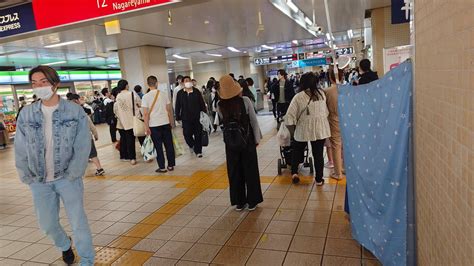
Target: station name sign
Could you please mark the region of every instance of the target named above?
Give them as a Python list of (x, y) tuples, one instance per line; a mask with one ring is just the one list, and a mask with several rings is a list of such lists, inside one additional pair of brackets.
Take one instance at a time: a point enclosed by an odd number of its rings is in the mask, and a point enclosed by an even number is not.
[(1, 10), (0, 11), (0, 37), (5, 37), (33, 31), (57, 27), (91, 20), (131, 12), (178, 2), (181, 0), (77, 0), (73, 1), (55, 0), (33, 0), (32, 3), (25, 4)]

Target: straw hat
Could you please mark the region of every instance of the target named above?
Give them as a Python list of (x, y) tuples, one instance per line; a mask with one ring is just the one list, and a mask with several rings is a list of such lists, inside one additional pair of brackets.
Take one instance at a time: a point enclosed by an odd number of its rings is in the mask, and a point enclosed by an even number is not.
[(219, 80), (220, 85), (219, 94), (220, 98), (225, 99), (230, 99), (240, 94), (243, 90), (241, 86), (229, 75), (223, 75)]

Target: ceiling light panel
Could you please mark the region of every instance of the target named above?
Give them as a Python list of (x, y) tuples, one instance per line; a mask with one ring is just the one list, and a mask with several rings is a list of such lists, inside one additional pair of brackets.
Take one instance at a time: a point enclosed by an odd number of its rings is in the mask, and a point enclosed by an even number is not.
[(241, 51), (233, 47), (229, 46), (228, 48), (227, 46), (227, 49), (233, 52), (239, 52)]
[(46, 48), (53, 48), (65, 46), (70, 45), (81, 43), (84, 41), (81, 40), (76, 40), (72, 41), (64, 42), (60, 43), (52, 44), (44, 46)]

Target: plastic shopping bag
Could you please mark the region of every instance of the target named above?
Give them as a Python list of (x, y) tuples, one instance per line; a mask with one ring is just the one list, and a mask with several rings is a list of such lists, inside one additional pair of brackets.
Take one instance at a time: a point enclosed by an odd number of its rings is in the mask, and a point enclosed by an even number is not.
[(146, 136), (146, 137), (141, 148), (141, 153), (145, 162), (150, 161), (157, 157), (156, 151), (151, 136)]
[(183, 148), (174, 132), (172, 132), (172, 138), (175, 151), (175, 157), (177, 157), (184, 154), (184, 152)]
[(291, 142), (291, 136), (290, 132), (284, 123), (282, 123), (277, 134), (277, 138), (280, 146), (285, 147), (290, 146)]
[(208, 131), (206, 132), (210, 133), (212, 129), (212, 125), (211, 121), (207, 113), (201, 111), (200, 114), (200, 122), (203, 128), (203, 130)]

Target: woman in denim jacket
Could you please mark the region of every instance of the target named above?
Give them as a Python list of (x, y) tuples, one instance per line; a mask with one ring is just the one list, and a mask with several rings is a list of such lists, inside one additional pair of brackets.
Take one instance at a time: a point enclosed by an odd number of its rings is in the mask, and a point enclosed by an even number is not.
[(53, 240), (55, 245), (62, 251), (64, 263), (72, 264), (75, 260), (71, 244), (71, 238), (67, 236), (59, 222), (60, 198), (63, 203), (73, 231), (75, 243), (80, 260), (80, 265), (93, 265), (95, 253), (92, 243), (91, 233), (83, 204), (83, 183), (82, 178), (85, 172), (91, 147), (89, 127), (86, 114), (80, 106), (62, 99), (56, 93), (60, 80), (56, 71), (48, 66), (38, 66), (30, 71), (29, 78), (34, 92), (41, 100), (23, 108), (18, 119), (15, 140), (15, 155), (17, 171), (22, 182), (29, 185), (32, 192), (36, 214), (38, 219), (40, 228)]

